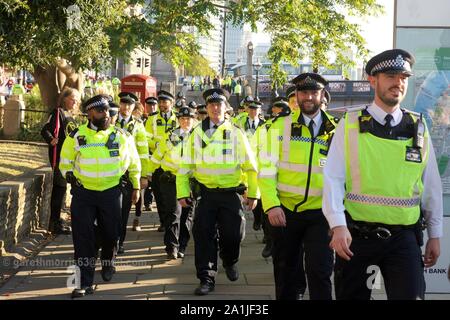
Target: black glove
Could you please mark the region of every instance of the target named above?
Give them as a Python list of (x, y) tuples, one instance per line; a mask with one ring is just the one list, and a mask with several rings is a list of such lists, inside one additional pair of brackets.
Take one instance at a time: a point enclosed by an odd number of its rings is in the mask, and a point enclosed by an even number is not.
[(66, 180), (73, 188), (73, 186), (77, 186), (80, 187), (81, 185), (81, 184), (78, 180), (74, 175), (73, 172), (67, 172), (66, 175)]

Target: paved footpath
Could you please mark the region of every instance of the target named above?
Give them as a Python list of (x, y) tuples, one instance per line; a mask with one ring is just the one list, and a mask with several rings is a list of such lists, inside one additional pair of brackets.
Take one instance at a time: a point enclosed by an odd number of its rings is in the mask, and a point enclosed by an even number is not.
[[(144, 212), (141, 218), (142, 232), (131, 232), (131, 225), (135, 212), (130, 213), (129, 228), (125, 245), (125, 254), (119, 255), (116, 263), (117, 271), (111, 282), (103, 282), (98, 265), (95, 277), (96, 290), (94, 295), (86, 296), (81, 300), (231, 300), (270, 300), (275, 298), (272, 261), (261, 257), (263, 231), (253, 231), (253, 214), (246, 214), (246, 236), (242, 245), (241, 256), (239, 264), (240, 278), (235, 282), (229, 282), (220, 261), (215, 291), (206, 296), (195, 296), (193, 292), (199, 282), (195, 275), (193, 239), (191, 238), (184, 259), (167, 260), (163, 242), (163, 233), (156, 232), (159, 225), (157, 212)], [(67, 287), (67, 283), (70, 278), (68, 267), (72, 265), (73, 249), (71, 236), (60, 235), (46, 245), (37, 256), (30, 260), (0, 288), (0, 300), (69, 300), (72, 289)], [(373, 291), (372, 298), (378, 300), (386, 299), (383, 289)], [(428, 295), (426, 299), (450, 299), (450, 294)], [(307, 293), (304, 299), (308, 299)]]

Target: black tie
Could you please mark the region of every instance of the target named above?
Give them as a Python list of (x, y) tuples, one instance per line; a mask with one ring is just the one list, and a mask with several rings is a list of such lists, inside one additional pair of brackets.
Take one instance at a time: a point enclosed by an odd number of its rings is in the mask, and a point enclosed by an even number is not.
[(124, 128), (125, 123), (125, 119), (122, 119), (120, 124), (122, 129), (123, 128)]
[(385, 117), (385, 120), (386, 122), (384, 126), (386, 129), (386, 133), (387, 131), (388, 136), (392, 136), (392, 126), (391, 121), (393, 120), (393, 116), (391, 114), (387, 114)]
[(309, 124), (308, 127), (312, 138), (314, 138), (314, 130), (313, 125), (314, 127), (314, 121), (311, 119)]
[(168, 120), (168, 118), (167, 114), (164, 114), (164, 117), (166, 124)]
[(255, 122), (253, 119), (251, 127), (253, 129), (255, 129)]

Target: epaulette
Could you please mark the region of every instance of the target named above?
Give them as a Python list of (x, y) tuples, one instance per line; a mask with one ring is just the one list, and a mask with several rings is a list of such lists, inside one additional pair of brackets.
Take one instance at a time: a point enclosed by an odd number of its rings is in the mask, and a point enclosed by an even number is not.
[(127, 131), (121, 128), (117, 127), (115, 127), (116, 131), (117, 132), (121, 134), (126, 136), (127, 137), (131, 136), (131, 134)]
[(74, 131), (73, 129), (69, 135), (71, 138), (74, 138), (75, 134), (79, 131), (79, 128), (75, 128)]
[(407, 113), (413, 115), (417, 117), (421, 117), (422, 115), (423, 114), (414, 111), (408, 110), (410, 109), (400, 108), (403, 113)]

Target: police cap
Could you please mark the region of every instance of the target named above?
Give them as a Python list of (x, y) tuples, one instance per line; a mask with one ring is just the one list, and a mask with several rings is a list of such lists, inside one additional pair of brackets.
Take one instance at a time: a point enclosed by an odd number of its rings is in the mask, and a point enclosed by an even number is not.
[(281, 97), (276, 97), (273, 102), (272, 107), (286, 108), (289, 108), (289, 105), (286, 99), (287, 98)]
[(216, 102), (227, 101), (230, 95), (228, 91), (220, 88), (213, 88), (207, 90), (203, 92), (203, 97), (206, 103), (207, 104), (211, 102)]
[(175, 108), (179, 109), (186, 106), (185, 102), (182, 100), (178, 100), (175, 104)]
[(295, 86), (296, 90), (319, 90), (324, 88), (328, 83), (326, 79), (325, 79), (320, 75), (316, 73), (302, 73), (292, 80), (291, 81)]
[(189, 117), (194, 118), (195, 116), (195, 111), (188, 107), (184, 106), (180, 108), (177, 114), (177, 117)]
[(400, 49), (390, 49), (392, 50), (387, 50), (373, 57), (367, 62), (365, 70), (367, 74), (372, 76), (378, 73), (402, 73), (411, 76), (412, 74), (412, 67), (415, 62), (415, 58), (412, 54), (404, 50)]
[(149, 97), (145, 99), (145, 103), (148, 104), (157, 104), (157, 98), (155, 97)]
[(262, 107), (262, 103), (259, 101), (253, 101), (248, 104), (248, 108), (255, 109), (261, 108)]
[(158, 90), (157, 97), (158, 95), (158, 100), (168, 100), (172, 101), (174, 100), (174, 96), (170, 93), (164, 90), (160, 90), (159, 92)]
[(133, 104), (137, 102), (139, 100), (137, 96), (134, 94), (130, 92), (122, 92), (117, 95), (120, 97), (120, 102), (126, 103), (129, 104)]
[(191, 101), (190, 103), (189, 101), (188, 107), (194, 109), (198, 108), (197, 107), (197, 105), (195, 101)]
[(296, 87), (294, 86), (289, 86), (286, 90), (286, 96), (289, 100), (290, 97), (295, 95), (295, 93)]
[(207, 114), (206, 105), (202, 104), (200, 105), (198, 105), (197, 108), (197, 112), (200, 114)]
[(82, 110), (85, 112), (89, 111), (89, 110), (94, 108), (98, 111), (108, 110), (110, 106), (109, 96), (105, 95), (96, 95), (85, 102), (82, 106)]
[(110, 117), (112, 117), (118, 114), (119, 110), (119, 105), (117, 105), (114, 101), (110, 101), (109, 104), (109, 113)]

